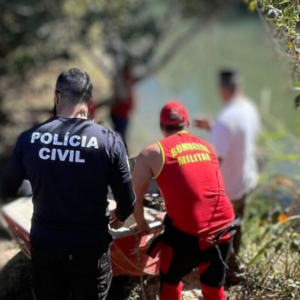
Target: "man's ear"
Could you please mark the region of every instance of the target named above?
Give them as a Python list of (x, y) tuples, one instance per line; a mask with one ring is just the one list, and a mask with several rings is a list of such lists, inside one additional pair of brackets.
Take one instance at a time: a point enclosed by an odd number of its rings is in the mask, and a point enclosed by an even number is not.
[(56, 106), (59, 102), (60, 101), (59, 94), (57, 91), (55, 91), (54, 96), (54, 103)]
[(93, 97), (92, 95), (88, 101), (87, 105), (89, 106), (87, 107), (90, 107), (93, 101)]
[(162, 135), (164, 136), (162, 137), (166, 137), (166, 133), (163, 126), (161, 124), (160, 126)]

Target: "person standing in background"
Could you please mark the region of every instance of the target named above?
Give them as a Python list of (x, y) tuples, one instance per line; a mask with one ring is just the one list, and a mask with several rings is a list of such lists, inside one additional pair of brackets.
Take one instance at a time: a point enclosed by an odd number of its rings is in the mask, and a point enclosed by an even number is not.
[(143, 78), (134, 75), (134, 67), (127, 62), (122, 68), (116, 72), (116, 74), (112, 75), (112, 96), (104, 101), (98, 104), (91, 103), (89, 108), (90, 114), (92, 120), (96, 111), (100, 108), (105, 106), (109, 106), (110, 110), (110, 117), (112, 122), (112, 126), (113, 130), (119, 134), (123, 140), (126, 147), (126, 143), (128, 128), (130, 121), (131, 115), (134, 109), (135, 103), (134, 88), (135, 84), (139, 82)]
[(234, 253), (229, 259), (228, 264), (230, 269), (227, 273), (226, 286), (238, 284), (243, 279), (242, 272), (243, 271), (236, 259), (240, 249), (242, 234), (241, 228), (246, 204), (246, 198), (257, 185), (258, 181), (258, 170), (256, 158), (256, 149), (258, 137), (260, 130), (260, 120), (258, 112), (255, 106), (243, 93), (242, 77), (236, 70), (225, 70), (220, 72), (219, 77), (220, 93), (224, 103), (224, 107), (218, 116), (214, 124), (209, 119), (193, 120), (194, 127), (206, 130), (210, 132), (210, 141), (214, 148), (219, 159), (226, 192), (234, 208), (236, 221), (236, 234), (234, 235), (233, 246)]
[(130, 116), (134, 108), (134, 96), (133, 89), (134, 85), (138, 80), (132, 75), (132, 71), (130, 67), (126, 66), (124, 68), (117, 77), (114, 82), (114, 86), (115, 100), (112, 105), (110, 114), (113, 125), (113, 129), (118, 133), (119, 133), (125, 143), (126, 137)]

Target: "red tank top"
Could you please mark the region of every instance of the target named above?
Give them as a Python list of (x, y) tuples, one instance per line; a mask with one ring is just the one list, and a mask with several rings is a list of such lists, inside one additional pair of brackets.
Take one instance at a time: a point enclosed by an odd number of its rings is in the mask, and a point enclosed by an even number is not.
[(128, 119), (128, 118), (130, 114), (133, 109), (134, 103), (134, 98), (132, 92), (130, 92), (130, 93), (127, 97), (123, 99), (119, 99), (113, 106), (111, 110), (112, 115), (116, 116), (122, 119)]
[(156, 179), (166, 204), (166, 210), (174, 226), (181, 231), (204, 238), (214, 237), (219, 231), (227, 227), (234, 218), (232, 206), (225, 193), (223, 182), (221, 176), (218, 160), (214, 152), (209, 144), (197, 137), (190, 135), (187, 131), (183, 131), (163, 139), (158, 143), (163, 157), (163, 165)]

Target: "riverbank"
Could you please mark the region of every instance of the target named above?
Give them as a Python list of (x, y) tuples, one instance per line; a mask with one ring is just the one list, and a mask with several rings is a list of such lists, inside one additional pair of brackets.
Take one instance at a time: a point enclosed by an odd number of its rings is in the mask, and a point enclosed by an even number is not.
[[(300, 190), (287, 178), (277, 177), (262, 186), (250, 196), (244, 224), (243, 244), (240, 257), (246, 268), (246, 281), (241, 285), (233, 287), (226, 291), (229, 300), (259, 300), (264, 299), (285, 300), (300, 299), (300, 251), (299, 216)], [(1, 255), (0, 264), (0, 300), (32, 300), (30, 288), (31, 282), (30, 275), (30, 261), (20, 252), (14, 241), (2, 240), (0, 244), (0, 251)], [(137, 277), (120, 276), (114, 279), (108, 300), (118, 300), (122, 299), (133, 300), (137, 299), (156, 300), (159, 288), (159, 276), (141, 278)], [(185, 288), (183, 294), (183, 300), (202, 299), (198, 281), (198, 273), (195, 271), (184, 279)]]

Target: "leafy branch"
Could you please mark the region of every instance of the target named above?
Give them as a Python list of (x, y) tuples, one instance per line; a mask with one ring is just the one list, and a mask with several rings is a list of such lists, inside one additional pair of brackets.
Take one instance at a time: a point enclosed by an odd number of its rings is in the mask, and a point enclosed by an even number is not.
[[(300, 20), (299, 14), (300, 8), (299, 0), (246, 0), (249, 6), (252, 11), (256, 10), (263, 21), (271, 32), (278, 50), (280, 54), (284, 53), (289, 59), (292, 66), (292, 70), (291, 74), (294, 88), (300, 92), (300, 35), (297, 31), (297, 26)], [(300, 95), (298, 95), (295, 100), (295, 106), (300, 107)]]

